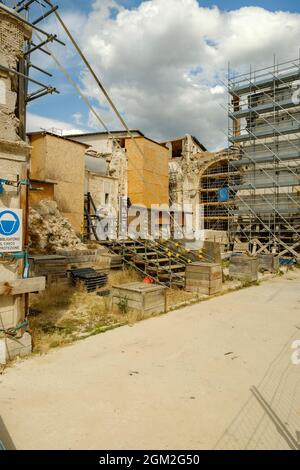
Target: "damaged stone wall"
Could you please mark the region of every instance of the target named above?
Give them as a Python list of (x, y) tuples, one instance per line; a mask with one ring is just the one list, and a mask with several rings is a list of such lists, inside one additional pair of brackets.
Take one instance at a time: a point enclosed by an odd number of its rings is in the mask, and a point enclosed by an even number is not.
[[(193, 213), (193, 230), (195, 230), (198, 223), (196, 216), (196, 209), (201, 200), (199, 191), (201, 179), (204, 173), (210, 165), (229, 158), (237, 158), (233, 151), (224, 150), (217, 152), (213, 152), (203, 151), (193, 140), (193, 136), (187, 135), (182, 141), (182, 151), (180, 156), (173, 158), (172, 151), (172, 141), (168, 147), (170, 151), (169, 169), (170, 177), (170, 204), (177, 204), (182, 210), (186, 204), (190, 207)], [(204, 225), (201, 229), (205, 229)], [(178, 140), (175, 144), (178, 145)], [(177, 150), (176, 155), (179, 155)]]
[[(26, 198), (26, 190), (25, 186), (18, 185), (18, 179), (25, 180), (27, 176), (27, 170), (30, 154), (30, 147), (19, 137), (19, 122), (16, 108), (19, 80), (14, 73), (22, 56), (24, 42), (32, 36), (30, 28), (14, 18), (8, 13), (0, 10), (0, 66), (13, 70), (11, 72), (0, 69), (0, 177), (5, 180), (9, 180), (13, 185), (3, 185), (3, 191), (0, 195), (0, 209), (24, 209)], [(0, 295), (0, 312), (1, 322), (4, 328), (14, 328), (25, 319), (25, 294), (17, 295)], [(0, 363), (4, 363), (15, 355), (23, 350), (24, 343), (26, 343), (26, 351), (30, 351), (31, 340), (29, 335), (24, 332), (24, 327), (18, 330), (18, 338), (14, 342), (15, 350), (9, 351), (8, 339), (2, 332), (0, 336)], [(14, 259), (8, 252), (7, 259), (0, 258), (0, 282), (8, 282), (22, 279), (24, 270), (24, 259)]]
[[(17, 68), (19, 62), (23, 55), (23, 49), (24, 39), (30, 38), (31, 34), (30, 28), (12, 17), (1, 9), (0, 14), (0, 64), (4, 67), (14, 70)], [(18, 83), (18, 77), (9, 71), (0, 70), (0, 134), (4, 133), (7, 141), (20, 140), (18, 135), (19, 121), (15, 114), (17, 97)]]
[(128, 193), (128, 183), (127, 178), (128, 160), (126, 152), (124, 138), (116, 135), (112, 138), (108, 133), (103, 133), (99, 133), (78, 135), (72, 135), (72, 139), (86, 144), (90, 146), (86, 153), (87, 156), (95, 158), (95, 165), (97, 165), (97, 160), (101, 160), (104, 165), (106, 165), (105, 171), (103, 172), (103, 176), (109, 176), (118, 179), (118, 188), (119, 196), (127, 197)]
[(106, 157), (106, 161), (108, 164), (108, 175), (118, 179), (118, 188), (119, 196), (127, 197), (128, 193), (128, 180), (127, 176), (128, 166), (128, 160), (125, 149), (120, 148), (116, 143), (117, 142), (112, 142), (112, 153)]
[(170, 152), (169, 168), (170, 176), (170, 195), (172, 203), (176, 203), (181, 205), (186, 204), (193, 204), (197, 195), (197, 189), (199, 186), (200, 172), (204, 162), (206, 160), (214, 157), (208, 152), (204, 152), (194, 141), (191, 135), (186, 135), (182, 140), (182, 151), (180, 157), (173, 158), (172, 143), (167, 144)]

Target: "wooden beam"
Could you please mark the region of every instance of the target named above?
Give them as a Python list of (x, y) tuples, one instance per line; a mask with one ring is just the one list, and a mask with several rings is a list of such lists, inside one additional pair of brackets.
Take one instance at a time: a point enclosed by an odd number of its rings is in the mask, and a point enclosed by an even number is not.
[(296, 259), (300, 258), (300, 253), (296, 254), (298, 255), (296, 256), (294, 251), (293, 249), (298, 247), (300, 244), (300, 242), (296, 242), (295, 244), (281, 252), (280, 252), (278, 256), (282, 256), (286, 254), (290, 251), (298, 258)]
[(45, 290), (45, 285), (46, 277), (35, 277), (33, 278), (21, 279), (17, 279), (7, 282), (0, 282), (0, 295), (4, 295), (6, 296), (13, 295), (17, 295), (27, 293), (39, 292), (40, 291)]

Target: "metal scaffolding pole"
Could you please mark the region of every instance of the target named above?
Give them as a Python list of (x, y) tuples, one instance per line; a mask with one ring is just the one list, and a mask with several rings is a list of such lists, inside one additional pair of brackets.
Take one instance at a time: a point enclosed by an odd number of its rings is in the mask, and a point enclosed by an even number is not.
[(295, 81), (300, 79), (299, 61), (292, 61), (277, 65), (274, 57), (274, 66), (253, 72), (251, 68), (248, 74), (237, 76), (228, 69), (228, 115), (229, 119), (228, 140), (238, 147), (241, 163), (230, 163), (231, 167), (240, 168), (242, 175), (241, 184), (234, 187), (236, 191), (236, 210), (233, 205), (234, 217), (230, 229), (230, 236), (248, 244), (250, 249), (256, 239), (271, 252), (275, 251), (279, 254), (283, 245), (285, 254), (300, 259), (299, 247), (300, 243), (300, 196), (298, 191), (300, 176), (300, 147), (299, 143), (300, 119), (300, 103), (294, 103)]

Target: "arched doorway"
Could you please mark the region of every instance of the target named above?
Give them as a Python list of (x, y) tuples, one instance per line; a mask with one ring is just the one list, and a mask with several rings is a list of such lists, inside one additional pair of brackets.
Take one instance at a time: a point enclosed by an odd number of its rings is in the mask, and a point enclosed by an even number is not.
[(199, 186), (199, 201), (204, 207), (204, 229), (228, 231), (230, 221), (233, 217), (233, 212), (235, 196), (236, 193), (234, 187), (238, 182), (240, 178), (240, 172), (230, 166), (230, 159), (222, 157), (209, 163), (202, 169)]

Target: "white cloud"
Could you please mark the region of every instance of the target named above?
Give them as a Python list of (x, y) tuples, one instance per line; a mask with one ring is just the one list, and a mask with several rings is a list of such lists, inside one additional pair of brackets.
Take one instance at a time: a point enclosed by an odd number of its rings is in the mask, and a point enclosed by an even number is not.
[[(70, 42), (67, 35), (53, 14), (46, 19), (41, 21), (39, 25), (46, 33), (56, 34), (58, 39), (62, 41), (66, 44), (66, 47), (54, 41), (49, 43), (44, 46), (44, 49), (54, 52), (55, 55), (64, 66), (68, 68), (77, 66), (79, 62), (78, 56), (74, 48)], [(82, 39), (81, 34), (83, 30), (87, 19), (85, 15), (77, 9), (73, 11), (59, 12), (62, 15), (63, 19), (71, 33), (80, 40)], [(38, 63), (38, 66), (49, 71), (57, 70), (56, 66), (52, 58), (39, 50), (33, 55), (35, 63)], [(44, 40), (44, 36), (40, 33), (33, 30), (33, 38), (37, 44)]]
[[(227, 118), (225, 109), (227, 102), (225, 83), (228, 64), (241, 72), (248, 71), (251, 63), (253, 68), (273, 65), (273, 56), (276, 52), (278, 62), (298, 58), (300, 41), (300, 15), (287, 12), (273, 12), (257, 7), (247, 7), (225, 13), (216, 8), (202, 8), (196, 0), (147, 0), (134, 10), (121, 7), (113, 0), (94, 0), (93, 9), (87, 17), (77, 12), (66, 12), (63, 16), (83, 48), (118, 107), (125, 117), (130, 127), (139, 128), (151, 137), (163, 140), (187, 133), (195, 134), (210, 150), (222, 146), (226, 143)], [(97, 108), (111, 128), (121, 128), (120, 124), (106, 107), (107, 103), (102, 97), (94, 82), (87, 72), (82, 69), (81, 78), (84, 90), (92, 98), (96, 98)], [(68, 49), (64, 61), (73, 66), (78, 63)]]
[(72, 115), (72, 117), (73, 119), (77, 126), (78, 125), (82, 125), (82, 121), (83, 117), (82, 113), (78, 112), (77, 112)]
[(226, 93), (226, 88), (223, 86), (218, 85), (214, 86), (214, 87), (210, 89), (211, 94), (216, 95), (224, 95), (222, 94)]
[(81, 133), (85, 131), (77, 128), (73, 128), (71, 124), (66, 122), (31, 113), (29, 112), (27, 115), (27, 131), (30, 132), (45, 130), (52, 131), (61, 134), (66, 135), (70, 134)]

